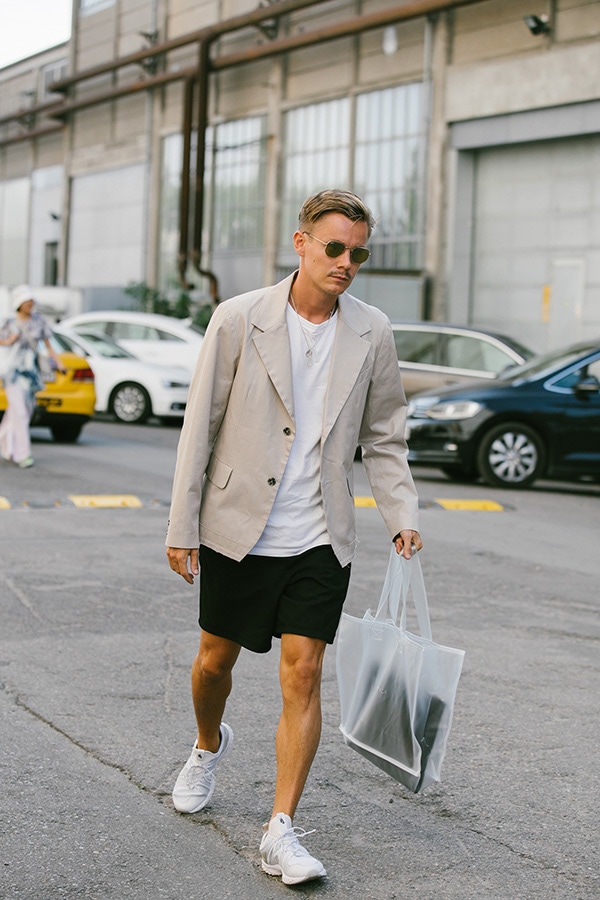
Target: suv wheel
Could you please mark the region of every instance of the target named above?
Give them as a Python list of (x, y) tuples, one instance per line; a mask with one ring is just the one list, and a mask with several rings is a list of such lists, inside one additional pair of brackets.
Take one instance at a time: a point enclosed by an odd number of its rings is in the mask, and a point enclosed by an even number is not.
[(477, 465), (482, 478), (488, 485), (504, 487), (522, 488), (529, 485), (544, 473), (546, 454), (541, 438), (535, 431), (527, 426), (517, 422), (508, 422), (497, 426), (485, 434), (479, 447), (477, 458)]

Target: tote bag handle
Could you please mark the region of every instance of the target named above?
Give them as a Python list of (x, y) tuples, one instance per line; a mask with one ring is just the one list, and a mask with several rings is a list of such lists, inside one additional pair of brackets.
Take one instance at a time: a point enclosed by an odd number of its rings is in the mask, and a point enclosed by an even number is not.
[[(392, 547), (387, 571), (378, 607), (373, 620), (380, 622), (390, 619), (399, 626), (402, 631), (406, 631), (406, 607), (409, 590), (411, 590), (421, 637), (427, 640), (432, 640), (431, 627), (426, 592), (419, 557), (415, 554), (411, 559), (407, 559)], [(398, 624), (398, 614), (400, 602), (402, 598), (402, 609), (400, 621)]]

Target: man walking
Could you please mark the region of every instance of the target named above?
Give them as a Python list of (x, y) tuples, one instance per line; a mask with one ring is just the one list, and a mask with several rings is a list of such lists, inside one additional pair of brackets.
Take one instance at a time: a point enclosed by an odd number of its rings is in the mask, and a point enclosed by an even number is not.
[(263, 870), (290, 885), (325, 876), (325, 867), (301, 845), (292, 821), (321, 736), (321, 676), (325, 645), (333, 642), (347, 591), (356, 541), (352, 465), (357, 444), (362, 447), (364, 465), (376, 502), (397, 550), (408, 557), (423, 546), (417, 530), (417, 496), (408, 466), (404, 430), (406, 406), (390, 324), (383, 313), (345, 293), (368, 255), (366, 245), (374, 223), (370, 211), (358, 197), (344, 190), (327, 190), (305, 200), (293, 240), (299, 260), (299, 270), (275, 286), (246, 293), (218, 305), (209, 323), (193, 378), (178, 451), (166, 550), (171, 568), (190, 583), (200, 574), (200, 647), (192, 667), (192, 695), (198, 730), (196, 743), (174, 786), (173, 799), (176, 810), (192, 813), (208, 805), (215, 787), (214, 769), (231, 749), (233, 733), (222, 717), (232, 685), (232, 671), (242, 647), (260, 653), (269, 651), (273, 636), (281, 640), (280, 678), (283, 706), (275, 741), (277, 772), (273, 807), (260, 844)]

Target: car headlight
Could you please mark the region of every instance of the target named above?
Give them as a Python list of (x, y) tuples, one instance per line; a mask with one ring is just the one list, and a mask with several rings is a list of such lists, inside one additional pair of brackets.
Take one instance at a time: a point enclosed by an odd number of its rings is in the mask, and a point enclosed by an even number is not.
[(163, 387), (167, 389), (189, 389), (190, 385), (188, 382), (180, 382), (167, 379), (162, 382)]
[(462, 400), (464, 401), (451, 401), (441, 402), (429, 408), (426, 412), (427, 416), (434, 419), (454, 420), (467, 419), (477, 415), (483, 408), (480, 403), (473, 401)]
[(407, 417), (423, 417), (427, 415), (428, 409), (435, 405), (439, 402), (439, 398), (435, 396), (429, 396), (425, 397), (415, 397), (410, 399), (407, 405)]

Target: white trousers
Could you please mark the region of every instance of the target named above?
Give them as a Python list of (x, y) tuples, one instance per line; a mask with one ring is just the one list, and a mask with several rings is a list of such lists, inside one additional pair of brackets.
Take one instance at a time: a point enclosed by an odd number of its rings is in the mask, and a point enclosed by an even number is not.
[(18, 384), (5, 385), (5, 392), (7, 397), (8, 405), (0, 424), (0, 455), (6, 459), (19, 463), (31, 455), (31, 445), (29, 427), (34, 401)]

